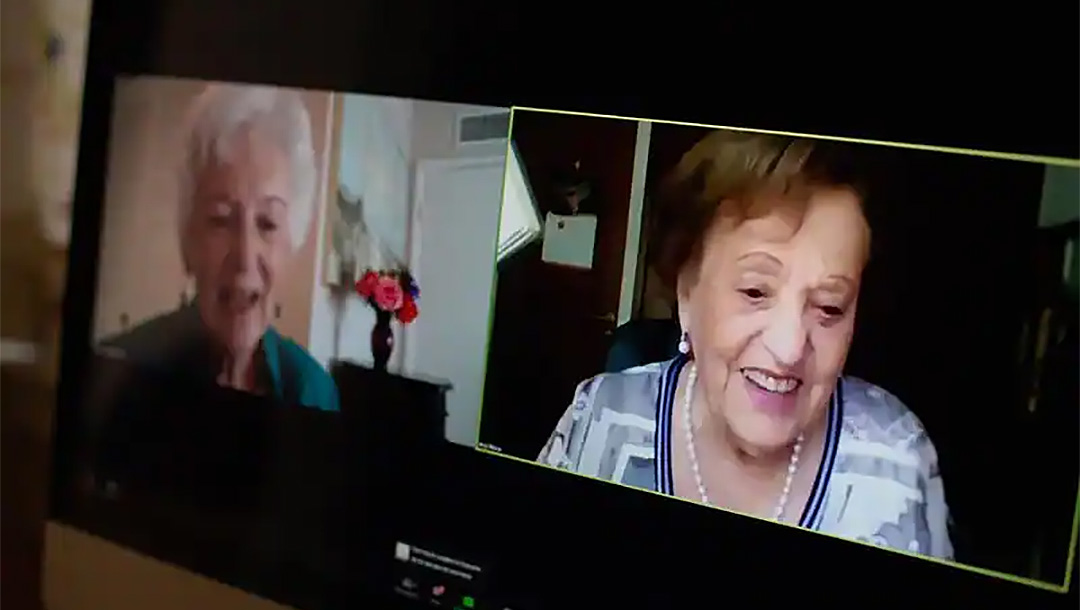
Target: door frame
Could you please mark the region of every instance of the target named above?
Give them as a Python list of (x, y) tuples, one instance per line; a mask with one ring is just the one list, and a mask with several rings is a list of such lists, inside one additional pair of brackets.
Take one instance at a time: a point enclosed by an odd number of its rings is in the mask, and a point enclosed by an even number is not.
[(652, 121), (638, 121), (637, 125), (627, 222), (616, 324), (620, 326), (628, 322), (639, 313), (641, 296), (644, 286), (644, 277), (648, 236), (643, 233), (646, 208), (646, 194), (645, 190), (651, 141)]
[[(414, 164), (412, 191), (407, 238), (408, 265), (411, 272), (418, 273), (422, 248), (422, 233), (421, 226), (425, 180), (425, 176), (436, 171), (450, 172), (476, 168), (501, 167), (503, 174), (503, 184), (505, 186), (506, 154), (471, 157), (432, 158), (417, 159)], [(417, 351), (415, 344), (415, 334), (410, 332), (411, 328), (407, 326), (402, 329), (402, 355), (403, 371), (408, 375), (416, 372), (415, 355)], [(417, 281), (423, 291), (423, 278), (417, 275)], [(502, 189), (500, 187), (500, 216), (501, 214)], [(492, 272), (494, 283), (494, 258)]]

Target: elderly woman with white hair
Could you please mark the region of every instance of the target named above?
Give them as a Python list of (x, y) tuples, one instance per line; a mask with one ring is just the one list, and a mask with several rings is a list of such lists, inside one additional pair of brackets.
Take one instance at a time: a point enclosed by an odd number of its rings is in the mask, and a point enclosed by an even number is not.
[(309, 115), (297, 92), (272, 87), (232, 84), (212, 84), (193, 102), (179, 176), (177, 228), (183, 265), (196, 290), (192, 302), (104, 342), (104, 346), (121, 352), (129, 362), (191, 373), (229, 388), (276, 397), (284, 402), (327, 410), (338, 410), (338, 394), (331, 376), (299, 345), (278, 333), (272, 326), (275, 292), (281, 289), (291, 258), (304, 242), (314, 213), (316, 168)]

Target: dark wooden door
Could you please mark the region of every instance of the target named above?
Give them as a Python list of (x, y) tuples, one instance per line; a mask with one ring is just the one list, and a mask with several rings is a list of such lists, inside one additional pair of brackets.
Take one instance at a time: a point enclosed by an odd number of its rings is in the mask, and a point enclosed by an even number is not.
[(581, 204), (580, 213), (597, 215), (597, 225), (591, 270), (545, 263), (542, 259), (542, 243), (534, 243), (502, 263), (498, 273), (493, 325), (486, 374), (480, 442), (513, 455), (530, 458), (536, 455), (562, 412), (567, 408), (577, 383), (602, 371), (617, 317), (627, 227), (637, 125), (632, 121), (517, 110), (514, 115), (512, 137), (541, 213), (569, 213), (565, 200), (556, 193), (569, 173), (589, 182), (592, 194)]

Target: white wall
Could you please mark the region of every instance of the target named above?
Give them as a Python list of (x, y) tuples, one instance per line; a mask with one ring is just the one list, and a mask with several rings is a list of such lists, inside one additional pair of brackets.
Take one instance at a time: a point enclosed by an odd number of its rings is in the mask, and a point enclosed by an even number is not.
[(457, 146), (455, 139), (457, 118), (468, 114), (505, 111), (505, 109), (416, 101), (413, 107), (414, 126), (412, 148), (418, 173), (417, 186), (427, 192), (417, 192), (415, 197), (413, 265), (421, 287), (420, 316), (406, 342), (406, 371), (448, 380), (454, 386), (447, 398), (446, 438), (452, 442), (472, 446), (476, 440), (486, 364), (495, 252), (506, 150), (506, 141)]
[(453, 385), (447, 396), (446, 439), (469, 447), (476, 444), (479, 413), (483, 392), (490, 327), (495, 256), (505, 159), (503, 155), (484, 159), (447, 159), (422, 161), (418, 169), (417, 205), (421, 238), (413, 267), (422, 290), (421, 312), (410, 335), (407, 354), (408, 369), (448, 381)]

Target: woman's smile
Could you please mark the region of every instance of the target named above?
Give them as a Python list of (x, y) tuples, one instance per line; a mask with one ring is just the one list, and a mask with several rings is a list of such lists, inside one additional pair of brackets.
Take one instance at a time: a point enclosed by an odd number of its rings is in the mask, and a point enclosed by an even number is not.
[(253, 311), (259, 306), (263, 299), (263, 295), (261, 290), (226, 286), (219, 289), (217, 297), (218, 304), (222, 311), (230, 315), (237, 317), (245, 315)]
[(800, 389), (803, 385), (802, 380), (797, 377), (780, 375), (761, 368), (751, 367), (739, 369), (751, 403), (756, 408), (771, 414), (786, 415), (794, 412), (799, 402)]
[(765, 391), (778, 394), (789, 394), (798, 388), (802, 381), (797, 377), (780, 375), (767, 370), (753, 367), (747, 367), (740, 370), (745, 378), (754, 385)]

